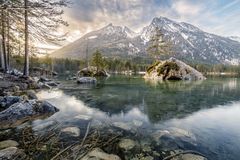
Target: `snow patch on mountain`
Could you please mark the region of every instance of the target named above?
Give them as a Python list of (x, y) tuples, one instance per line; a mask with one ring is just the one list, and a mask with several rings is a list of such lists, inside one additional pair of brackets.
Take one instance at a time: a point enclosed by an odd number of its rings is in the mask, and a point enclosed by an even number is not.
[(228, 37), (229, 39), (240, 42), (240, 37), (236, 36), (232, 36)]
[[(154, 36), (156, 28), (160, 28), (164, 36), (164, 40), (168, 40), (172, 45), (174, 53), (176, 58), (180, 58), (190, 60), (194, 60), (198, 62), (210, 63), (211, 64), (217, 63), (232, 64), (239, 64), (240, 56), (240, 43), (236, 40), (240, 41), (240, 37), (223, 37), (212, 34), (205, 32), (198, 28), (190, 24), (183, 22), (177, 22), (164, 17), (159, 17), (153, 19), (151, 23), (143, 28), (140, 33), (136, 33), (129, 28), (125, 26), (117, 26), (110, 24), (106, 26), (99, 30), (91, 32), (87, 34), (78, 40), (72, 43), (53, 53), (54, 56), (63, 58), (66, 57), (83, 58), (86, 54), (86, 48), (88, 45), (89, 56), (98, 49), (106, 56), (117, 56), (126, 57), (127, 55), (138, 56), (149, 56), (147, 52), (146, 52), (150, 38)], [(90, 37), (96, 37), (91, 39)]]

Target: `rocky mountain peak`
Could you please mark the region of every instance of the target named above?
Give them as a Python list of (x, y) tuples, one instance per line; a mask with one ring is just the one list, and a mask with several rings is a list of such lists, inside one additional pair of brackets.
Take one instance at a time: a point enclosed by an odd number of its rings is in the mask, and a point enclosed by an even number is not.
[(172, 56), (190, 61), (194, 61), (206, 63), (210, 63), (239, 64), (240, 60), (240, 43), (236, 39), (238, 38), (232, 37), (228, 38), (219, 36), (205, 32), (193, 25), (185, 22), (178, 22), (169, 19), (165, 17), (158, 17), (153, 19), (151, 23), (148, 26), (144, 27), (140, 33), (136, 33), (129, 28), (125, 26), (116, 26), (111, 23), (99, 30), (91, 32), (81, 38), (73, 43), (53, 53), (56, 57), (63, 57), (71, 55), (74, 57), (82, 57), (78, 55), (80, 54), (85, 55), (86, 47), (86, 41), (85, 36), (93, 36), (98, 38), (91, 39), (89, 46), (89, 52), (93, 52), (97, 49), (99, 49), (107, 56), (119, 56), (126, 57), (126, 55), (138, 56), (139, 55), (148, 57), (146, 50), (148, 46), (148, 42), (155, 32), (156, 27), (160, 28), (164, 35), (164, 39), (170, 41), (172, 44), (175, 55)]

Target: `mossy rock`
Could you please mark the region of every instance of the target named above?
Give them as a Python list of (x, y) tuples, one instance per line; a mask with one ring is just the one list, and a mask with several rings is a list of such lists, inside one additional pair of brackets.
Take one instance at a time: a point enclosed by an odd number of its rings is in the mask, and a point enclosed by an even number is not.
[(147, 73), (151, 73), (154, 69), (154, 68), (160, 64), (160, 61), (156, 61), (154, 64), (149, 67), (148, 66)]
[(172, 62), (165, 62), (164, 64), (157, 69), (158, 75), (164, 74), (166, 71), (167, 73), (171, 70), (178, 71), (180, 68), (176, 63)]

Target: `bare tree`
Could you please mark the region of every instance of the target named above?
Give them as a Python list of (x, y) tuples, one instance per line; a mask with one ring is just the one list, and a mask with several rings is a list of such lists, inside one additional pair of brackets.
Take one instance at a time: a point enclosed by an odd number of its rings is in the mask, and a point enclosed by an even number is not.
[(25, 35), (25, 55), (24, 70), (23, 75), (25, 76), (29, 76), (29, 46), (28, 42), (29, 44), (29, 40), (28, 37), (29, 39), (28, 33), (29, 35), (28, 28), (29, 23), (28, 20), (28, 0), (24, 0), (24, 5), (25, 11), (24, 15), (25, 23), (25, 33), (24, 31)]
[(6, 27), (5, 22), (6, 19), (5, 10), (2, 10), (1, 13), (1, 27), (2, 43), (2, 44), (3, 59), (5, 60), (3, 60), (4, 66), (4, 72), (7, 72), (7, 60), (6, 45), (6, 35), (5, 31)]
[[(33, 44), (37, 42), (52, 43), (57, 44), (61, 41), (64, 40), (65, 34), (61, 35), (57, 34), (58, 29), (60, 25), (68, 25), (62, 18), (63, 11), (62, 7), (66, 7), (68, 3), (66, 0), (54, 0), (50, 1), (46, 0), (8, 0), (6, 1), (0, 0), (1, 20), (0, 26), (1, 24), (2, 43), (4, 59), (4, 67), (6, 71), (10, 61), (10, 56), (14, 49), (20, 52), (21, 45), (20, 34), (24, 33), (23, 39), (24, 43), (24, 53), (25, 59), (23, 72), (25, 77), (29, 75), (29, 56), (35, 54), (30, 52), (35, 50)], [(9, 25), (10, 20), (15, 25)]]

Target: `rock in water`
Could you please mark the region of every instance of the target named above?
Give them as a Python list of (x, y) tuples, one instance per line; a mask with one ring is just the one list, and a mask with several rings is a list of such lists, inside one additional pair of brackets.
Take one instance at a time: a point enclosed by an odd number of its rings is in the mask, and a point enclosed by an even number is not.
[(81, 159), (82, 160), (121, 160), (120, 157), (119, 157), (116, 155), (106, 153), (99, 148), (96, 148), (94, 149), (87, 154), (86, 156)]
[(97, 81), (97, 79), (93, 77), (82, 77), (77, 79), (77, 83), (82, 84), (95, 84)]
[(80, 135), (80, 129), (77, 127), (69, 127), (65, 128), (61, 130), (62, 132), (72, 136), (75, 137), (81, 136)]
[(165, 61), (159, 61), (150, 67), (148, 69), (144, 77), (145, 79), (162, 80), (204, 80), (207, 78), (203, 76), (204, 75), (190, 66), (181, 61), (174, 58), (171, 58)]
[(10, 140), (4, 140), (6, 141), (1, 141), (0, 144), (0, 149), (4, 149), (10, 147), (17, 147), (19, 145), (16, 141)]
[(7, 149), (0, 150), (0, 158), (1, 160), (5, 160), (20, 159), (25, 159), (26, 156), (23, 151), (15, 147), (8, 147), (10, 148), (5, 148)]
[(130, 125), (128, 123), (120, 122), (114, 122), (113, 125), (114, 126), (121, 129), (128, 131), (130, 131), (132, 129)]
[(7, 96), (3, 97), (0, 97), (0, 110), (1, 108), (5, 109), (9, 107), (15, 103), (22, 101), (22, 98), (18, 96)]
[(25, 101), (16, 103), (11, 106), (5, 110), (1, 112), (0, 113), (0, 121), (1, 121), (0, 125), (0, 129), (8, 128), (11, 127), (15, 127), (20, 124), (25, 122), (26, 121), (33, 119), (39, 118), (51, 115), (59, 111), (58, 109), (49, 103), (47, 102), (39, 102), (35, 100), (31, 100), (33, 101)]
[(36, 92), (33, 90), (29, 90), (26, 92), (28, 97), (30, 98), (28, 99), (37, 99)]
[(77, 73), (78, 76), (89, 77), (93, 76), (94, 77), (107, 77), (110, 75), (103, 69), (99, 69), (98, 71), (97, 67), (91, 66), (86, 68), (85, 68), (81, 70)]
[(133, 140), (129, 139), (121, 139), (121, 141), (119, 143), (119, 147), (124, 150), (127, 151), (131, 150), (132, 149), (136, 146), (136, 144)]
[(172, 158), (171, 160), (208, 160), (206, 158), (199, 155), (191, 154), (183, 154)]

